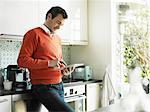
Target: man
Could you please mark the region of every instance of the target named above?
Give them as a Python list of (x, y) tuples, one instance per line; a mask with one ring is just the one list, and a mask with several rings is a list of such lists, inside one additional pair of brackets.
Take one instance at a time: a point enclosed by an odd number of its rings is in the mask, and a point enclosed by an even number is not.
[(71, 67), (62, 69), (65, 65), (62, 58), (62, 50), (61, 41), (59, 36), (55, 34), (55, 31), (60, 28), (63, 24), (65, 19), (67, 19), (68, 16), (66, 12), (63, 8), (56, 6), (57, 7), (53, 7), (47, 12), (46, 17), (44, 24), (40, 27), (35, 28), (28, 31), (25, 35), (23, 41), (17, 61), (19, 67), (28, 68), (30, 73), (30, 77), (32, 85), (33, 93), (38, 99), (49, 111), (70, 112), (74, 112), (74, 110), (65, 102), (64, 101), (64, 92), (63, 88), (62, 77), (64, 74), (67, 75), (73, 72), (74, 68), (75, 67)]

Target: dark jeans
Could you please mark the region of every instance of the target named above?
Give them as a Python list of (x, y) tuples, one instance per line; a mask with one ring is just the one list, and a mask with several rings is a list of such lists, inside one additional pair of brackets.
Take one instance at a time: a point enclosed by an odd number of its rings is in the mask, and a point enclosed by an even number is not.
[(64, 100), (64, 91), (63, 82), (56, 84), (42, 85), (44, 84), (34, 85), (32, 87), (33, 91), (33, 95), (35, 95), (39, 101), (41, 103), (51, 112), (74, 112), (74, 111), (71, 106), (67, 104)]

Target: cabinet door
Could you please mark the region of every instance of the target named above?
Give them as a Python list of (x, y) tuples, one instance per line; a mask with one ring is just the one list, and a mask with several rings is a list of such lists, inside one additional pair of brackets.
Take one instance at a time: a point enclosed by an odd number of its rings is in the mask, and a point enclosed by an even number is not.
[(3, 26), (2, 22), (3, 14), (4, 13), (2, 9), (3, 9), (4, 5), (4, 0), (1, 0), (0, 3), (0, 35), (2, 32), (3, 27), (2, 24)]
[[(45, 20), (46, 14), (49, 9), (54, 6), (59, 6), (65, 9), (68, 15), (70, 15), (69, 12), (69, 0), (45, 0), (43, 1), (39, 1), (39, 15), (38, 13), (39, 17), (39, 24), (43, 24)], [(69, 41), (70, 30), (69, 25), (70, 25), (69, 23), (69, 19), (66, 19), (64, 25), (56, 32), (59, 34), (63, 41)]]
[(11, 112), (11, 95), (7, 95), (5, 96), (0, 96), (0, 112)]
[(95, 110), (99, 108), (100, 106), (100, 83), (90, 83), (92, 84), (87, 84), (86, 89), (86, 98), (87, 96), (86, 103), (86, 108), (87, 112)]
[(1, 14), (0, 33), (7, 34), (24, 35), (26, 31), (33, 27), (37, 26), (38, 19), (37, 12), (38, 7), (37, 2), (33, 0), (27, 1), (13, 0), (12, 2), (11, 0), (7, 1), (4, 0), (0, 2), (1, 6), (0, 8), (1, 10)]
[(71, 29), (71, 38), (72, 40), (77, 42), (78, 41), (84, 41), (82, 42), (86, 41), (84, 42), (88, 41), (87, 34), (87, 0), (74, 0), (74, 4), (73, 2), (70, 3), (72, 8), (70, 15), (71, 15), (71, 21), (70, 19), (71, 27), (70, 25)]
[(71, 44), (75, 44), (75, 42), (83, 41), (87, 41), (87, 0), (54, 0), (48, 1), (50, 0), (47, 0), (43, 1), (39, 1), (39, 24), (42, 24), (45, 20), (45, 16), (48, 10), (53, 6), (60, 6), (65, 9), (68, 15), (68, 19), (66, 19), (64, 24), (57, 32), (60, 36), (61, 37), (63, 42), (69, 42)]

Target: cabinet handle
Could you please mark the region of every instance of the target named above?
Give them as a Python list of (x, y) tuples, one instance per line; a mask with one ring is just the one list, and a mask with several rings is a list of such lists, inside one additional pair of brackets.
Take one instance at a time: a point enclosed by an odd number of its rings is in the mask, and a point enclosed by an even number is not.
[(4, 100), (0, 100), (0, 103), (7, 102), (9, 100), (7, 99), (2, 99)]

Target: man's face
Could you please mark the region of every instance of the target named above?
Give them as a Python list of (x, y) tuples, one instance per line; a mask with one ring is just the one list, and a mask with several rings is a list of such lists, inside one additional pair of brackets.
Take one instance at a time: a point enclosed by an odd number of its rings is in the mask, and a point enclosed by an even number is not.
[(60, 14), (55, 17), (52, 19), (52, 15), (50, 14), (49, 14), (47, 19), (48, 27), (53, 31), (51, 32), (55, 32), (58, 28), (59, 30), (60, 26), (62, 26), (64, 23), (64, 19), (62, 15)]

